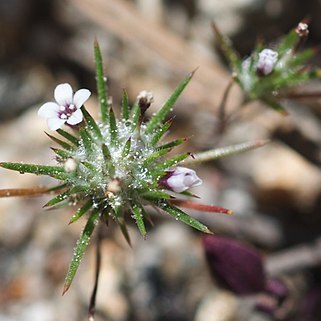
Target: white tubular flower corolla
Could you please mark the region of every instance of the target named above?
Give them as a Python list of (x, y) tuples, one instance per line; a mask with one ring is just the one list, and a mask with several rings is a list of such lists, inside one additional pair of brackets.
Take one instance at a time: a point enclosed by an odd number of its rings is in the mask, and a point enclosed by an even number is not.
[(268, 75), (272, 72), (276, 62), (278, 58), (278, 54), (276, 51), (269, 49), (263, 49), (259, 54), (259, 58), (256, 65), (256, 69), (258, 74), (263, 76), (267, 76)]
[(47, 119), (47, 124), (50, 130), (54, 131), (62, 127), (66, 123), (70, 125), (75, 125), (80, 123), (83, 119), (83, 115), (80, 109), (83, 104), (87, 101), (91, 94), (91, 92), (87, 89), (81, 89), (73, 93), (72, 87), (68, 83), (57, 85), (54, 91), (54, 97), (57, 102), (48, 102), (44, 104), (39, 108), (38, 113), (39, 116)]
[(202, 180), (199, 178), (194, 170), (187, 168), (178, 166), (174, 170), (167, 173), (160, 181), (160, 185), (164, 186), (164, 187), (177, 193), (179, 193), (183, 192), (192, 187), (198, 186), (202, 184)]

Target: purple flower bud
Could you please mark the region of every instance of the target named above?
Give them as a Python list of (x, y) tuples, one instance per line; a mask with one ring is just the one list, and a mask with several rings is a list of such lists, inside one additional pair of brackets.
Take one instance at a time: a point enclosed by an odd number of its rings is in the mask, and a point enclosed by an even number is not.
[(197, 176), (195, 171), (187, 168), (178, 166), (173, 171), (169, 171), (165, 176), (160, 179), (159, 184), (166, 188), (175, 192), (180, 193), (192, 187), (202, 184), (202, 180)]
[(261, 255), (253, 248), (238, 241), (226, 238), (214, 236), (203, 236), (203, 244), (209, 268), (212, 275), (222, 287), (240, 295), (247, 295), (264, 291), (266, 278), (265, 275)]
[(263, 49), (259, 54), (259, 58), (257, 62), (256, 67), (257, 72), (259, 75), (264, 76), (268, 75), (272, 72), (278, 57), (278, 53), (277, 52), (270, 49)]

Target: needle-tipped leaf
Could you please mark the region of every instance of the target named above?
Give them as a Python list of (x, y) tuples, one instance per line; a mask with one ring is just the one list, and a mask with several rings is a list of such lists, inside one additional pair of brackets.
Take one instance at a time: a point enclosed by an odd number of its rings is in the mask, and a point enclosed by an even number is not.
[(218, 213), (227, 214), (231, 214), (234, 213), (230, 210), (222, 207), (211, 205), (201, 204), (189, 201), (181, 200), (173, 199), (175, 200), (171, 200), (170, 203), (181, 207), (193, 209), (200, 211)]
[(165, 161), (162, 163), (156, 166), (155, 165), (155, 170), (165, 170), (170, 167), (179, 163), (184, 160), (189, 156), (190, 156), (190, 153), (183, 153)]
[(131, 110), (130, 115), (131, 125), (131, 129), (133, 132), (136, 128), (138, 124), (141, 114), (141, 110), (138, 104), (135, 104)]
[(143, 208), (140, 206), (136, 204), (135, 203), (132, 207), (132, 210), (134, 218), (136, 222), (138, 228), (142, 236), (145, 238), (147, 233), (146, 230), (144, 221)]
[(76, 222), (79, 218), (80, 218), (87, 212), (92, 208), (93, 202), (90, 198), (82, 207), (77, 210), (75, 214), (71, 217), (69, 224)]
[(69, 152), (65, 150), (60, 149), (51, 147), (51, 150), (53, 150), (55, 154), (61, 158), (63, 160), (65, 160), (73, 156), (72, 155), (70, 152)]
[(171, 149), (184, 143), (185, 141), (186, 143), (186, 139), (177, 139), (175, 140), (174, 140), (170, 142), (165, 144), (158, 147), (157, 146), (157, 150), (170, 149)]
[(129, 138), (126, 142), (123, 149), (122, 154), (123, 157), (129, 156), (128, 155), (130, 151), (131, 145), (131, 137), (129, 137)]
[(109, 161), (111, 159), (111, 155), (109, 149), (106, 144), (102, 144), (102, 150), (105, 161)]
[(128, 97), (127, 93), (124, 89), (123, 91), (122, 100), (122, 119), (124, 120), (128, 120), (129, 116), (129, 112)]
[(198, 230), (205, 233), (212, 234), (212, 232), (203, 224), (194, 218), (190, 216), (178, 208), (174, 206), (170, 205), (166, 203), (161, 203), (156, 205), (172, 216), (176, 219), (181, 221), (188, 225), (189, 225)]
[(220, 47), (223, 53), (228, 61), (235, 72), (239, 72), (241, 69), (241, 61), (237, 53), (231, 44), (231, 43), (230, 39), (223, 35), (220, 31), (217, 26), (213, 21), (212, 24), (212, 28), (215, 35), (218, 41)]
[(298, 42), (300, 38), (298, 34), (293, 30), (289, 33), (281, 40), (276, 49), (279, 55), (279, 59), (281, 59), (284, 55), (288, 53), (288, 51), (293, 49)]
[(32, 173), (38, 175), (45, 175), (50, 176), (54, 178), (63, 180), (68, 178), (69, 174), (65, 172), (64, 168), (59, 166), (51, 166), (41, 165), (27, 164), (15, 163), (1, 162), (0, 165), (1, 167), (12, 170), (20, 172), (21, 174), (26, 173)]
[(43, 207), (49, 207), (57, 204), (58, 203), (59, 203), (65, 200), (71, 195), (70, 190), (66, 191), (58, 195), (46, 203)]
[(155, 160), (165, 155), (169, 152), (169, 149), (165, 150), (167, 149), (163, 149), (159, 150), (146, 157), (146, 159), (144, 161), (143, 165), (145, 166), (149, 164)]
[(76, 186), (58, 195), (54, 198), (45, 204), (43, 207), (47, 207), (52, 206), (60, 202), (65, 200), (71, 196), (73, 194), (79, 193), (85, 191), (86, 191), (87, 187), (85, 186)]
[(80, 136), (82, 140), (83, 144), (85, 148), (85, 151), (88, 156), (92, 155), (93, 148), (94, 144), (92, 140), (92, 138), (88, 132), (85, 128), (81, 128), (79, 131)]
[(148, 134), (148, 133), (152, 133), (154, 129), (158, 127), (163, 121), (167, 115), (171, 110), (173, 106), (181, 94), (192, 78), (195, 72), (194, 70), (193, 72), (188, 75), (178, 86), (173, 93), (161, 108), (150, 120), (147, 124), (145, 132)]
[(316, 54), (316, 50), (314, 48), (310, 48), (298, 53), (289, 61), (287, 65), (291, 68), (292, 67), (300, 66), (301, 65), (311, 58)]
[(65, 294), (68, 290), (71, 284), (79, 266), (82, 258), (87, 247), (89, 243), (90, 239), (95, 227), (98, 222), (99, 216), (99, 211), (98, 211), (91, 213), (91, 214), (83, 231), (76, 245), (71, 263), (68, 270), (64, 285), (63, 294)]
[(147, 200), (152, 201), (164, 199), (169, 199), (173, 198), (172, 196), (167, 193), (160, 191), (156, 190), (158, 191), (149, 191), (142, 194), (141, 197)]
[(87, 168), (92, 172), (95, 173), (97, 171), (97, 167), (93, 164), (85, 161), (82, 161), (81, 164), (85, 166)]
[(75, 148), (69, 144), (68, 143), (61, 140), (53, 136), (48, 133), (45, 132), (48, 137), (52, 139), (52, 140), (58, 144), (63, 148), (67, 150), (72, 150)]
[(107, 89), (106, 78), (104, 75), (104, 70), (102, 57), (101, 52), (99, 45), (97, 41), (95, 41), (94, 46), (95, 61), (96, 67), (96, 73), (97, 89), (100, 107), (101, 113), (102, 122), (106, 124), (108, 123), (109, 115), (109, 109), (108, 102)]
[(117, 134), (118, 130), (117, 129), (116, 118), (114, 113), (112, 109), (113, 108), (110, 108), (109, 115), (109, 124), (110, 136), (110, 140), (112, 145), (115, 145), (117, 138)]
[(78, 138), (67, 132), (61, 129), (58, 129), (57, 132), (58, 133), (63, 137), (73, 144), (73, 145), (78, 146), (79, 146), (79, 142)]
[(191, 158), (185, 161), (185, 165), (186, 164), (198, 163), (212, 160), (219, 158), (237, 154), (255, 149), (263, 146), (270, 142), (268, 141), (270, 140), (258, 140), (256, 141), (243, 143), (235, 145), (219, 148), (200, 153), (194, 154), (194, 158)]
[(280, 103), (273, 99), (265, 97), (262, 97), (261, 100), (267, 105), (276, 111), (281, 113), (282, 115), (287, 116), (288, 114), (288, 113), (285, 109)]
[(99, 127), (98, 126), (96, 122), (83, 105), (81, 108), (85, 120), (88, 126), (90, 131), (100, 140), (102, 139), (102, 134)]
[(153, 136), (150, 142), (151, 146), (153, 146), (154, 147), (168, 130), (170, 127), (173, 121), (173, 118), (171, 118), (163, 124), (160, 128), (156, 129), (156, 131)]
[(129, 235), (125, 220), (124, 219), (123, 217), (116, 217), (116, 220), (125, 239), (130, 247), (132, 246), (131, 243), (130, 235)]

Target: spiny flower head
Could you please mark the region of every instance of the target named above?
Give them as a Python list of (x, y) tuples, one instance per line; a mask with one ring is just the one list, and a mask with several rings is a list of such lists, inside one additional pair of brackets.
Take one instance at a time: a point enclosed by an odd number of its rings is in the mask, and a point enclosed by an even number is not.
[(285, 114), (287, 113), (279, 101), (283, 97), (282, 93), (309, 80), (321, 77), (321, 71), (315, 68), (311, 68), (306, 65), (309, 59), (315, 55), (316, 50), (313, 48), (306, 49), (302, 51), (297, 51), (301, 43), (309, 34), (308, 25), (301, 21), (296, 28), (292, 30), (275, 44), (273, 48), (264, 48), (263, 43), (258, 43), (250, 56), (244, 60), (240, 58), (228, 39), (223, 36), (215, 24), (212, 25), (222, 50), (233, 70), (233, 78), (237, 84), (241, 87), (245, 97), (244, 101), (247, 102), (255, 100), (259, 100), (270, 107)]
[[(135, 104), (130, 108), (126, 91), (122, 95), (121, 117), (117, 119), (107, 93), (106, 80), (103, 71), (103, 64), (99, 47), (96, 42), (95, 50), (97, 89), (102, 120), (96, 122), (83, 105), (90, 96), (90, 91), (86, 89), (77, 90), (74, 95), (70, 84), (57, 85), (54, 94), (57, 103), (50, 102), (41, 106), (37, 114), (47, 119), (49, 128), (56, 131), (60, 138), (47, 134), (59, 147), (52, 148), (56, 156), (57, 166), (52, 166), (1, 162), (0, 166), (23, 173), (31, 173), (50, 176), (59, 180), (61, 184), (49, 189), (38, 189), (39, 194), (51, 191), (57, 194), (44, 206), (53, 208), (65, 205), (75, 205), (79, 207), (71, 218), (70, 224), (87, 214), (88, 218), (75, 249), (65, 282), (64, 293), (69, 288), (97, 223), (101, 221), (106, 222), (111, 217), (119, 226), (126, 239), (130, 243), (129, 235), (126, 226), (126, 219), (128, 214), (134, 219), (142, 236), (146, 237), (145, 221), (150, 219), (144, 205), (150, 205), (160, 209), (175, 218), (205, 233), (212, 233), (206, 226), (180, 209), (179, 207), (187, 207), (210, 212), (231, 213), (229, 210), (211, 205), (204, 205), (180, 199), (181, 195), (194, 196), (187, 189), (201, 184), (201, 180), (193, 170), (178, 165), (191, 158), (188, 152), (168, 157), (168, 153), (177, 146), (185, 142), (185, 138), (164, 142), (164, 135), (170, 128), (172, 120), (164, 121), (167, 115), (182, 92), (192, 78), (193, 72), (181, 82), (166, 102), (147, 122), (143, 122), (143, 114), (153, 101), (151, 93), (144, 91), (140, 93)], [(251, 142), (199, 154), (199, 160), (204, 161), (262, 146), (266, 142)], [(37, 188), (26, 191), (16, 189), (0, 191), (0, 196), (26, 195), (37, 194)], [(73, 126), (67, 131), (61, 128), (65, 123)]]

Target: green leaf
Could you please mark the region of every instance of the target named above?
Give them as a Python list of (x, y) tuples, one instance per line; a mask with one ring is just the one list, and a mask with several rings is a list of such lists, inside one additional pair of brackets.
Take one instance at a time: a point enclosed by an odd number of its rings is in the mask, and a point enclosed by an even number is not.
[(172, 166), (177, 164), (187, 158), (187, 157), (191, 155), (188, 153), (183, 153), (165, 161), (162, 163), (154, 167), (156, 171), (160, 170), (164, 170)]
[(113, 176), (115, 172), (115, 167), (112, 161), (111, 161), (112, 159), (110, 151), (106, 144), (102, 144), (102, 151), (105, 162), (105, 165), (102, 170), (103, 170), (104, 173), (107, 169), (107, 171), (110, 176)]
[(130, 247), (132, 246), (131, 243), (130, 235), (129, 235), (125, 220), (124, 219), (122, 216), (117, 216), (117, 214), (116, 213), (115, 218), (125, 239)]
[(147, 201), (152, 201), (164, 199), (171, 199), (172, 197), (172, 196), (165, 192), (159, 191), (150, 191), (142, 193), (141, 197), (144, 199), (149, 200)]
[(160, 128), (156, 129), (156, 130), (150, 141), (151, 146), (155, 146), (159, 141), (162, 137), (168, 130), (172, 124), (173, 120), (173, 118), (171, 118), (163, 124), (162, 125)]
[(63, 160), (65, 160), (73, 156), (72, 155), (72, 154), (68, 152), (65, 150), (60, 149), (51, 147), (51, 150), (53, 150), (55, 154), (61, 158)]
[(288, 113), (282, 105), (274, 99), (269, 98), (265, 97), (262, 97), (261, 100), (263, 102), (270, 107), (278, 112), (279, 112), (284, 115), (288, 115)]
[(2, 162), (1, 161), (0, 166), (4, 168), (20, 172), (21, 174), (26, 173), (32, 173), (38, 175), (47, 175), (57, 179), (64, 180), (68, 178), (69, 174), (65, 172), (64, 168), (59, 166), (54, 166), (38, 165), (30, 164), (12, 163), (6, 162)]
[(46, 132), (44, 133), (55, 142), (61, 146), (63, 148), (67, 150), (69, 150), (69, 151), (74, 149), (74, 147), (67, 143), (53, 136)]
[(78, 138), (67, 132), (61, 129), (58, 129), (57, 132), (63, 137), (76, 146), (79, 146), (79, 142)]
[(270, 142), (268, 141), (270, 140), (259, 140), (255, 141), (247, 142), (243, 143), (215, 149), (195, 154), (194, 153), (194, 158), (189, 159), (185, 161), (185, 164), (192, 164), (197, 163), (214, 160), (215, 159), (237, 154), (255, 149), (263, 146)]
[(78, 209), (76, 213), (71, 217), (69, 224), (73, 223), (83, 216), (85, 213), (89, 211), (92, 207), (93, 203), (92, 199), (89, 199), (82, 207)]
[(87, 186), (76, 186), (58, 195), (45, 204), (43, 207), (47, 207), (52, 206), (60, 202), (65, 200), (70, 196), (73, 194), (76, 194), (81, 192), (85, 192), (88, 188)]
[(212, 28), (218, 41), (220, 47), (224, 55), (230, 64), (234, 71), (238, 73), (241, 71), (242, 67), (242, 62), (237, 53), (231, 44), (231, 43), (230, 39), (222, 34), (215, 23), (212, 23)]
[(131, 137), (129, 137), (129, 138), (126, 142), (123, 149), (122, 154), (123, 159), (124, 157), (128, 156), (129, 153), (131, 148)]
[(134, 132), (137, 127), (141, 114), (141, 110), (137, 103), (136, 103), (131, 110), (130, 114), (129, 118), (130, 117), (131, 122), (130, 127), (131, 127), (131, 131)]
[(166, 151), (166, 149), (162, 149), (160, 150), (159, 150), (146, 157), (143, 163), (143, 166), (145, 166), (149, 164), (159, 158), (167, 154), (169, 152), (168, 148)]
[(111, 156), (110, 151), (106, 144), (102, 144), (102, 151), (105, 161), (107, 162), (111, 160)]
[(146, 135), (152, 133), (154, 129), (158, 127), (163, 121), (167, 115), (171, 110), (173, 106), (181, 94), (192, 78), (196, 70), (195, 70), (187, 76), (178, 86), (174, 91), (173, 93), (157, 113), (151, 118), (147, 124), (145, 131)]
[(139, 230), (142, 236), (145, 238), (147, 233), (146, 230), (144, 222), (143, 210), (144, 211), (142, 207), (141, 208), (138, 204), (134, 204), (133, 203), (132, 208), (133, 215)]
[(183, 211), (176, 207), (168, 204), (169, 203), (164, 203), (160, 202), (160, 203), (156, 205), (165, 211), (176, 219), (181, 221), (188, 225), (189, 225), (198, 230), (205, 233), (212, 234), (212, 232), (203, 224), (194, 218), (190, 216)]
[(314, 48), (310, 48), (296, 54), (288, 61), (287, 66), (288, 67), (294, 67), (298, 66), (298, 67), (304, 63), (315, 55), (316, 51)]
[(65, 294), (68, 290), (71, 284), (76, 273), (82, 258), (86, 249), (88, 245), (92, 234), (99, 218), (99, 211), (94, 211), (96, 212), (92, 212), (82, 233), (76, 245), (71, 263), (68, 270), (64, 285), (63, 294)]
[(126, 91), (124, 90), (123, 89), (122, 102), (122, 119), (124, 120), (128, 120), (129, 116), (129, 110), (128, 99), (128, 95)]
[(102, 140), (102, 134), (99, 127), (98, 126), (96, 122), (83, 105), (81, 108), (81, 110), (82, 112), (85, 120), (88, 126), (90, 131), (100, 140)]
[(186, 142), (186, 139), (177, 139), (175, 140), (174, 140), (170, 142), (163, 145), (157, 147), (157, 150), (161, 150), (165, 149), (169, 150)]
[(84, 161), (82, 161), (81, 164), (83, 165), (88, 169), (94, 173), (98, 172), (97, 171), (97, 167), (94, 165), (88, 162)]
[(86, 129), (83, 127), (84, 128), (80, 128), (79, 133), (83, 143), (86, 153), (87, 157), (88, 156), (92, 155), (93, 147), (94, 149), (94, 144), (92, 140), (92, 138)]
[(67, 199), (71, 194), (70, 190), (66, 191), (58, 195), (46, 203), (43, 207), (49, 207), (61, 202)]
[(288, 53), (289, 50), (293, 49), (300, 39), (299, 35), (293, 30), (281, 39), (277, 47), (276, 46), (276, 50), (278, 53), (278, 59), (281, 59), (284, 55)]
[(112, 145), (115, 145), (117, 140), (117, 131), (116, 118), (114, 112), (112, 108), (110, 108), (109, 115), (109, 124), (110, 136), (110, 140)]
[(104, 75), (104, 71), (103, 62), (99, 45), (97, 41), (97, 39), (94, 44), (95, 63), (96, 65), (96, 73), (97, 89), (99, 102), (100, 106), (102, 121), (105, 124), (109, 123), (108, 122), (109, 116), (109, 110), (108, 101), (107, 90), (106, 79)]

